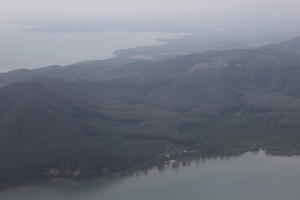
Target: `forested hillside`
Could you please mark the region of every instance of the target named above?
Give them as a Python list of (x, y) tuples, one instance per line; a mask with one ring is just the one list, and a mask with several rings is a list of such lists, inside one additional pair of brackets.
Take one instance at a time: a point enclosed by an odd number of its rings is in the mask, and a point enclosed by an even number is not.
[(0, 74), (0, 158), (2, 162), (0, 168), (0, 183), (4, 186), (19, 182), (29, 182), (57, 177), (91, 177), (123, 171), (141, 165), (147, 161), (158, 159), (158, 155), (171, 151), (191, 150), (202, 156), (231, 155), (264, 148), (268, 153), (290, 155), (300, 154), (300, 38), (285, 43), (270, 45), (257, 49), (221, 51), (213, 51), (155, 61), (146, 61), (119, 63), (108, 61), (85, 62), (64, 67), (55, 66), (33, 70), (18, 70)]

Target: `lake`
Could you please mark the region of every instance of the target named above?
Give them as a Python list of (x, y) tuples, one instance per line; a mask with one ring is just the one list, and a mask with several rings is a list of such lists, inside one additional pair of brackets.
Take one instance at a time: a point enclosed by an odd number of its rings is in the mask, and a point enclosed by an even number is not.
[(0, 192), (0, 199), (3, 200), (105, 200), (298, 200), (300, 196), (299, 188), (300, 184), (300, 157), (291, 157), (269, 156), (264, 153), (264, 150), (257, 153), (247, 153), (241, 156), (229, 158), (221, 158), (193, 161), (190, 164), (176, 168), (170, 166), (162, 170), (154, 168), (145, 173), (141, 172), (131, 176), (106, 180), (99, 180), (76, 182), (63, 180), (41, 185), (33, 185), (21, 187)]
[(165, 43), (156, 39), (169, 39), (179, 37), (175, 34), (158, 32), (84, 32), (62, 33), (48, 33), (26, 32), (22, 31), (23, 26), (12, 24), (0, 23), (0, 72), (6, 71), (23, 67), (28, 68), (34, 68), (57, 64), (60, 65), (66, 65), (81, 61), (110, 58), (114, 56), (114, 51), (121, 49), (125, 49), (142, 46), (146, 46), (163, 44)]

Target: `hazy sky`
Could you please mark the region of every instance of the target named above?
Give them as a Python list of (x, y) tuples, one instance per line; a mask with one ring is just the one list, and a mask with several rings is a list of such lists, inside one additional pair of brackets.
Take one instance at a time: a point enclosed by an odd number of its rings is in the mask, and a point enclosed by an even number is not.
[(197, 14), (212, 14), (216, 16), (230, 15), (234, 14), (238, 15), (248, 15), (252, 16), (259, 15), (267, 17), (277, 16), (292, 17), (299, 16), (300, 1), (298, 0), (0, 0), (0, 20), (21, 20), (42, 18), (43, 19), (56, 19), (61, 18), (84, 17), (120, 16), (134, 16), (138, 15), (143, 16), (167, 16), (174, 15)]
[[(71, 63), (79, 60), (92, 59), (88, 57), (81, 57), (77, 55), (94, 55), (83, 48), (81, 44), (94, 44), (98, 48), (102, 46), (93, 40), (89, 43), (84, 32), (99, 27), (105, 31), (105, 25), (115, 27), (126, 27), (133, 28), (137, 27), (141, 30), (173, 32), (191, 32), (201, 35), (201, 39), (214, 41), (219, 40), (231, 40), (243, 42), (258, 43), (281, 41), (300, 35), (300, 0), (0, 0), (0, 56), (0, 69), (11, 69), (17, 66), (41, 66), (51, 64)], [(46, 32), (36, 33), (22, 32), (20, 27), (31, 27), (31, 25), (38, 25), (45, 28)], [(75, 34), (69, 35), (49, 34), (48, 30), (55, 32), (60, 29), (69, 31), (80, 30)], [(75, 49), (85, 51), (69, 54), (77, 59), (68, 59), (68, 55), (61, 53), (57, 49), (67, 52), (71, 52)], [(88, 38), (103, 38), (100, 36), (93, 36), (88, 35)], [(99, 34), (92, 31), (85, 34)], [(107, 41), (120, 41), (113, 39), (107, 39)], [(94, 56), (95, 60), (101, 57)], [(92, 45), (86, 48), (90, 50)], [(95, 50), (96, 54), (100, 50)], [(122, 48), (122, 46), (114, 49)], [(71, 48), (67, 50), (63, 48)]]

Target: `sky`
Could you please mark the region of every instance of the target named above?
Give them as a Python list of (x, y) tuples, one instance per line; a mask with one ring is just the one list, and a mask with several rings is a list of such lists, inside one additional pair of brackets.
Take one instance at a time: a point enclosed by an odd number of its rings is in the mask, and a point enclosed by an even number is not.
[(164, 17), (184, 15), (209, 15), (218, 17), (231, 16), (255, 17), (256, 16), (270, 18), (274, 17), (278, 19), (282, 17), (287, 18), (297, 17), (300, 16), (298, 9), (300, 6), (300, 0), (0, 0), (0, 20), (21, 20), (44, 19), (53, 20), (66, 18), (95, 17), (111, 17), (134, 16), (146, 17), (159, 16)]
[[(73, 49), (81, 49), (78, 38), (72, 38), (78, 35), (80, 36), (81, 32), (98, 27), (102, 28), (106, 25), (114, 27), (136, 27), (152, 31), (175, 32), (189, 32), (207, 36), (212, 40), (223, 38), (227, 40), (249, 41), (250, 40), (260, 44), (263, 41), (283, 41), (294, 37), (300, 35), (300, 0), (0, 0), (0, 56), (0, 71), (2, 66), (7, 68), (14, 67), (18, 65), (33, 66), (41, 66), (45, 64), (37, 63), (37, 54), (44, 53), (45, 55), (39, 57), (43, 62), (49, 58), (52, 62), (57, 56), (56, 49), (69, 46)], [(59, 30), (60, 26), (64, 30), (71, 30), (71, 33), (78, 26), (80, 30), (72, 37), (66, 37), (78, 42), (69, 42), (68, 44), (60, 42), (61, 35), (47, 34), (48, 33), (36, 35), (34, 33), (22, 32), (20, 27), (46, 27), (50, 28), (51, 32)], [(77, 55), (84, 55), (80, 51)], [(64, 63), (57, 60), (57, 64)], [(28, 50), (27, 46), (31, 46), (30, 51)], [(213, 33), (214, 39), (210, 34)], [(87, 43), (85, 40), (81, 43)]]

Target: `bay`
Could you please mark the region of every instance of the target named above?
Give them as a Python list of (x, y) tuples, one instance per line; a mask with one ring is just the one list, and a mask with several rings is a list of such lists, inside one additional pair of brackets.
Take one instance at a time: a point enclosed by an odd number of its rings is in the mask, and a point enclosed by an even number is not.
[(126, 49), (143, 46), (160, 45), (165, 43), (161, 39), (169, 39), (178, 37), (176, 34), (160, 32), (74, 32), (68, 33), (26, 32), (22, 31), (23, 26), (14, 24), (0, 23), (0, 72), (3, 72), (20, 68), (33, 68), (42, 67), (50, 65), (66, 65), (82, 61), (104, 59), (113, 57), (116, 50), (122, 49)]

